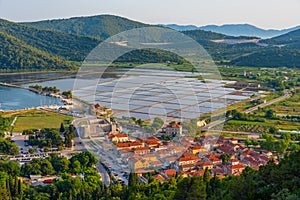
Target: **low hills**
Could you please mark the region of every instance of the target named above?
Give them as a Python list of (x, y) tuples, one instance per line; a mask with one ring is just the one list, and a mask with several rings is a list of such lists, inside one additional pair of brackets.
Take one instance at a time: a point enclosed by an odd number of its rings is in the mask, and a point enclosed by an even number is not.
[(202, 26), (198, 27), (194, 25), (182, 25), (172, 24), (168, 24), (166, 25), (161, 25), (163, 26), (171, 28), (178, 31), (198, 30), (202, 30), (209, 31), (226, 35), (235, 36), (240, 36), (257, 37), (265, 39), (268, 38), (276, 37), (282, 35), (283, 35), (292, 31), (300, 29), (300, 26), (296, 26), (291, 28), (279, 30), (273, 29), (264, 29), (248, 24), (226, 24), (218, 26), (219, 25), (210, 25)]

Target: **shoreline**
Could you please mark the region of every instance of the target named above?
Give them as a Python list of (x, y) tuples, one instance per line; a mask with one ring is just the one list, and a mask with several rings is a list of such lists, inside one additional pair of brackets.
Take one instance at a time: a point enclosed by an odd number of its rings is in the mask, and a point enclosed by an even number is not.
[[(11, 84), (7, 83), (0, 82), (0, 86), (7, 87), (16, 88), (26, 90), (37, 94), (42, 96), (46, 96), (58, 99), (64, 104), (60, 106), (56, 105), (38, 106), (34, 107), (26, 108), (15, 110), (4, 110), (0, 109), (0, 112), (4, 112), (21, 111), (25, 110), (40, 109), (45, 110), (45, 108), (50, 108), (54, 106), (57, 107), (61, 107), (68, 106), (73, 104), (73, 102), (71, 99), (71, 104), (69, 103), (70, 101), (70, 99), (66, 99), (60, 94), (44, 94), (41, 92), (33, 88), (27, 87), (20, 85)], [(1, 102), (0, 104), (1, 106)]]

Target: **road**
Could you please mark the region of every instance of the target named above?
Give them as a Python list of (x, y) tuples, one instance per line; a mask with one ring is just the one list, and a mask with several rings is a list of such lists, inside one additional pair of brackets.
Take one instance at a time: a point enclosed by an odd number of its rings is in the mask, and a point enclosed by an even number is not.
[(111, 185), (110, 184), (110, 179), (109, 175), (103, 166), (99, 161), (96, 165), (96, 167), (101, 176), (102, 182), (107, 186)]
[(254, 111), (258, 109), (258, 108), (262, 108), (278, 102), (281, 101), (286, 98), (290, 96), (289, 95), (287, 88), (285, 91), (284, 89), (284, 95), (277, 98), (271, 100), (265, 103), (252, 107), (242, 112), (247, 113), (249, 113)]
[[(88, 126), (89, 125), (91, 120), (95, 119), (97, 117), (92, 113), (94, 112), (90, 109), (90, 105), (87, 104), (79, 100), (73, 100), (78, 104), (82, 105), (84, 107), (83, 109), (85, 113), (85, 116), (81, 118), (75, 119), (73, 122), (74, 127), (79, 127), (79, 126), (81, 122), (86, 122)], [(111, 185), (110, 184), (110, 178), (108, 173), (101, 163), (99, 161), (96, 165), (96, 168), (99, 173), (101, 176), (101, 181), (107, 186)], [(84, 138), (80, 137), (83, 135), (79, 132), (79, 129), (75, 129), (77, 130), (77, 135), (78, 137), (74, 140), (76, 149), (77, 148), (81, 148), (76, 146), (78, 143), (86, 149), (94, 152), (98, 155), (90, 145), (85, 142), (85, 140), (81, 140)], [(90, 142), (94, 142), (95, 141), (89, 140)]]
[[(271, 100), (265, 103), (261, 104), (258, 105), (250, 108), (243, 111), (242, 112), (247, 114), (248, 113), (252, 112), (256, 110), (258, 110), (258, 108), (262, 108), (273, 104), (283, 100), (288, 97), (289, 97), (289, 90), (285, 89), (284, 91), (284, 95), (277, 98)], [(201, 131), (209, 131), (211, 128), (221, 124), (227, 121), (232, 119), (232, 117), (227, 117), (227, 118), (219, 120), (214, 121), (210, 123), (201, 129)]]

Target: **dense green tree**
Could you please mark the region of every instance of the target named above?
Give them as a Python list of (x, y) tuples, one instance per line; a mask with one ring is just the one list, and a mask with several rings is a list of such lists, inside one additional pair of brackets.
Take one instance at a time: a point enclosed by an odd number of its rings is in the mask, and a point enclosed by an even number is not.
[(210, 179), (210, 170), (207, 168), (206, 167), (204, 173), (203, 177), (203, 181), (206, 183), (208, 183)]
[(267, 119), (272, 119), (276, 117), (276, 115), (275, 111), (274, 111), (270, 109), (266, 111), (265, 116)]
[(230, 159), (232, 156), (231, 154), (222, 154), (221, 156), (222, 162), (223, 164), (227, 164)]
[(201, 177), (186, 177), (188, 178), (183, 178), (178, 184), (177, 190), (174, 197), (175, 200), (183, 200), (181, 199), (190, 200), (197, 200), (206, 199), (206, 185)]
[(162, 120), (160, 117), (155, 117), (152, 124), (151, 125), (152, 128), (156, 131), (158, 131), (161, 127), (162, 129), (162, 127), (164, 124), (163, 118)]
[(58, 173), (62, 173), (67, 172), (67, 171), (69, 168), (70, 161), (65, 157), (61, 157), (55, 154), (51, 154), (49, 158), (48, 156), (47, 159), (51, 162), (53, 167), (57, 174)]
[(49, 175), (53, 175), (55, 172), (54, 167), (53, 169), (52, 163), (47, 159), (43, 159), (45, 160), (42, 160), (40, 164), (41, 166), (41, 172), (43, 176)]
[(136, 173), (132, 172), (129, 174), (128, 186), (131, 187), (136, 187), (138, 185), (139, 181), (138, 175)]
[(14, 144), (10, 138), (4, 139), (5, 138), (0, 138), (0, 153), (13, 155), (17, 155), (19, 153), (19, 149), (18, 145)]
[(30, 148), (28, 152), (31, 154), (35, 153), (34, 152), (34, 149), (32, 148)]
[(65, 132), (65, 128), (63, 123), (61, 123), (60, 128), (60, 133), (64, 133)]

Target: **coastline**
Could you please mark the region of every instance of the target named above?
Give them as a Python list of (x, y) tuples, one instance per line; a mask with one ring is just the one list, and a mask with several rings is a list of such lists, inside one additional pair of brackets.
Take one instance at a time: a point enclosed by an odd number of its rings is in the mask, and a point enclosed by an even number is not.
[[(46, 110), (49, 109), (56, 109), (60, 107), (68, 107), (68, 106), (73, 104), (73, 101), (69, 99), (65, 99), (61, 94), (46, 94), (39, 91), (33, 88), (27, 87), (20, 85), (11, 84), (7, 83), (0, 82), (0, 86), (15, 88), (21, 89), (36, 93), (37, 94), (43, 96), (47, 96), (55, 98), (61, 100), (59, 101), (63, 103), (64, 104), (60, 106), (56, 105), (39, 106), (27, 108), (15, 110), (4, 110), (0, 109), (0, 112), (4, 112), (19, 111), (25, 110), (40, 109), (48, 111)], [(1, 106), (1, 102), (0, 104)]]

